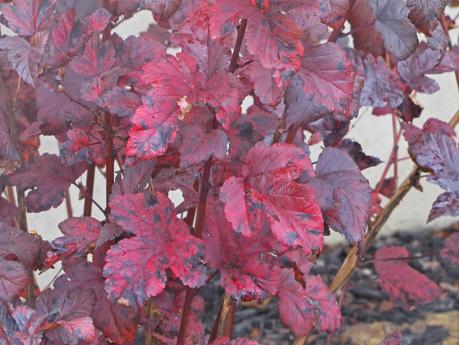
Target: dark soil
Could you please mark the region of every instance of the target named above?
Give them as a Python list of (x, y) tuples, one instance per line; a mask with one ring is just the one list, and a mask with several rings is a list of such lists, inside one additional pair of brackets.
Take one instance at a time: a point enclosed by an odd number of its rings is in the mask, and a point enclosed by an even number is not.
[[(353, 325), (363, 323), (367, 324), (379, 321), (388, 321), (396, 324), (411, 323), (425, 319), (428, 314), (459, 310), (459, 280), (448, 273), (441, 263), (438, 254), (443, 246), (445, 239), (450, 233), (459, 229), (448, 229), (434, 232), (428, 231), (405, 233), (397, 233), (392, 236), (378, 238), (373, 247), (365, 254), (366, 260), (372, 260), (376, 248), (387, 246), (405, 246), (409, 251), (411, 256), (425, 256), (421, 258), (409, 260), (410, 265), (425, 274), (443, 288), (444, 293), (439, 301), (408, 311), (402, 309), (391, 302), (386, 294), (380, 291), (373, 263), (362, 261), (354, 273), (345, 289), (345, 294), (342, 298), (343, 331)], [(293, 343), (294, 337), (278, 318), (277, 302), (273, 299), (268, 305), (259, 308), (239, 305), (235, 317), (234, 337), (249, 337), (265, 345), (285, 345)], [(322, 275), (327, 282), (331, 281), (346, 256), (348, 246), (341, 245), (325, 250), (315, 265), (313, 273)], [(422, 335), (407, 334), (407, 345), (428, 345), (443, 344), (443, 340), (448, 337), (448, 330), (441, 327), (434, 327), (428, 326)], [(205, 325), (210, 329), (214, 320), (213, 316), (217, 314), (220, 298), (209, 298), (209, 296), (221, 296), (222, 291), (217, 285), (206, 290), (203, 295), (207, 304), (206, 315), (210, 316)], [(311, 334), (308, 344), (326, 344), (327, 334)], [(343, 339), (343, 336), (335, 335), (327, 344), (352, 344), (349, 340)], [(459, 319), (456, 325), (459, 329)]]

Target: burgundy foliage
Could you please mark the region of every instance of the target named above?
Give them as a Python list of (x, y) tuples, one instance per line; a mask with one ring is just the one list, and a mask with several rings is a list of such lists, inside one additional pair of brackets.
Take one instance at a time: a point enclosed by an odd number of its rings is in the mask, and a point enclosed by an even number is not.
[(375, 257), (375, 269), (379, 276), (380, 285), (383, 291), (390, 295), (392, 300), (399, 304), (404, 308), (408, 309), (412, 306), (427, 304), (437, 299), (441, 293), (440, 287), (426, 276), (413, 269), (407, 262), (405, 258), (409, 258), (409, 253), (404, 247), (386, 247), (377, 250)]
[[(363, 241), (367, 227), (381, 211), (381, 199), (396, 194), (398, 183), (396, 154), (391, 155), (379, 184), (370, 186), (363, 171), (379, 165), (386, 157), (371, 157), (349, 133), (362, 107), (369, 107), (375, 116), (392, 116), (396, 151), (402, 128), (413, 160), (421, 170), (429, 173), (428, 180), (445, 189), (432, 206), (429, 221), (445, 215), (459, 216), (459, 150), (453, 128), (437, 119), (426, 120), (421, 130), (413, 124), (423, 114), (414, 94), (436, 92), (440, 88), (431, 75), (459, 71), (459, 48), (449, 42), (447, 29), (455, 23), (444, 15), (447, 0), (158, 0), (0, 0), (0, 22), (15, 34), (0, 36), (0, 344), (64, 345), (101, 344), (256, 345), (256, 339), (232, 338), (228, 318), (218, 318), (213, 331), (203, 324), (206, 302), (201, 293), (207, 284), (219, 284), (234, 308), (242, 301), (256, 303), (272, 297), (278, 303), (279, 317), (295, 336), (306, 336), (313, 331), (335, 333), (341, 328), (341, 312), (334, 294), (321, 276), (314, 274), (313, 265), (323, 250), (329, 228), (342, 234), (351, 245)], [(382, 289), (403, 307), (431, 302), (442, 293), (438, 286), (399, 258), (409, 256), (404, 248), (387, 248), (377, 251), (375, 261)], [(69, 216), (58, 225), (63, 236), (45, 242), (38, 234), (47, 229), (27, 230), (27, 212), (38, 213), (62, 206), (65, 202)], [(116, 29), (142, 10), (150, 11), (155, 20), (144, 33), (122, 38)], [(441, 254), (443, 265), (457, 275), (458, 234), (450, 236)], [(41, 292), (32, 276), (50, 269), (62, 263), (62, 274)], [(96, 170), (104, 172), (106, 195), (95, 195), (92, 177)], [(84, 202), (84, 214), (72, 215), (70, 197), (76, 188)], [(44, 135), (58, 141), (58, 154), (42, 153), (40, 145)], [(170, 202), (171, 192), (184, 196), (177, 205)], [(310, 146), (319, 150), (317, 162), (311, 159)], [(350, 23), (350, 32), (344, 32), (345, 23)], [(353, 46), (344, 38), (351, 35)]]

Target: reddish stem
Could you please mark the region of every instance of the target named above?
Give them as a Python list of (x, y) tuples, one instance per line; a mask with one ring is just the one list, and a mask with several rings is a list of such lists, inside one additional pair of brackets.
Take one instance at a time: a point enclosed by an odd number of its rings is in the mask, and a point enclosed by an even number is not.
[(95, 165), (94, 163), (89, 166), (89, 167), (87, 171), (86, 181), (85, 194), (84, 209), (83, 216), (87, 217), (91, 216), (92, 210), (92, 204), (93, 200), (92, 199), (94, 187), (95, 169)]
[(73, 212), (71, 200), (69, 191), (68, 188), (65, 192), (65, 203), (67, 215), (68, 218), (72, 218), (73, 216)]
[(113, 143), (113, 135), (112, 120), (112, 116), (109, 112), (105, 112), (106, 141), (106, 154), (107, 152), (106, 161), (106, 216), (109, 212), (109, 199), (111, 194), (114, 181), (114, 166)]
[[(106, 142), (106, 218), (110, 212), (109, 207), (109, 199), (111, 194), (114, 181), (114, 152), (113, 137), (112, 116), (111, 112), (105, 111), (104, 116), (106, 136), (105, 138)], [(104, 30), (102, 34), (102, 40), (107, 41), (111, 39), (111, 33), (112, 25), (110, 21)], [(110, 4), (110, 0), (104, 0), (103, 3), (105, 8), (109, 11)]]
[(398, 143), (401, 137), (402, 132), (400, 129), (394, 139), (394, 145), (391, 152), (389, 159), (386, 164), (381, 177), (375, 189), (375, 193), (379, 193), (383, 185), (385, 178), (386, 178), (391, 166), (394, 161), (394, 158), (398, 149)]

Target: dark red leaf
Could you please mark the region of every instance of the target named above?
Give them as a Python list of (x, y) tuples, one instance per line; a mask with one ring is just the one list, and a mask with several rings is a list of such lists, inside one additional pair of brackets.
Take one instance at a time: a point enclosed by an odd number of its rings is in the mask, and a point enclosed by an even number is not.
[[(161, 315), (161, 319), (157, 328), (157, 332), (170, 339), (176, 338), (180, 330), (180, 322), (182, 317), (184, 301), (185, 301), (185, 291), (182, 290), (181, 292), (173, 293), (165, 291), (154, 299), (157, 306), (157, 310)], [(205, 327), (201, 320), (204, 313), (205, 303), (202, 297), (198, 295), (195, 295), (192, 300), (188, 322), (188, 326), (185, 332), (185, 344), (188, 345), (205, 343)], [(175, 343), (175, 341), (170, 340), (171, 343)]]
[(43, 121), (41, 128), (44, 134), (58, 134), (62, 133), (71, 127), (87, 127), (90, 122), (93, 118), (93, 116), (87, 109), (71, 100), (67, 95), (55, 89), (51, 84), (40, 81), (37, 88), (37, 116), (39, 120)]
[(28, 162), (22, 167), (9, 177), (9, 183), (16, 186), (21, 190), (26, 190), (31, 189), (26, 198), (26, 205), (29, 212), (40, 212), (60, 205), (64, 198), (64, 193), (76, 179), (82, 174), (85, 169), (85, 165), (77, 165), (69, 167), (64, 166), (57, 155), (45, 154), (35, 159)]
[(84, 256), (94, 248), (100, 234), (101, 226), (100, 222), (93, 218), (89, 217), (85, 217), (83, 218), (69, 218), (59, 224), (59, 229), (65, 235), (52, 241), (51, 246), (51, 252), (48, 253), (47, 264), (48, 266), (52, 266), (57, 261), (74, 256)]
[(0, 9), (3, 15), (6, 19), (8, 23), (8, 27), (21, 36), (31, 36), (40, 31), (47, 29), (52, 22), (53, 18), (53, 12), (54, 6), (57, 0), (14, 0), (12, 3), (2, 4)]
[(102, 226), (99, 237), (96, 242), (96, 248), (100, 248), (101, 247), (106, 243), (113, 240), (117, 237), (121, 236), (124, 232), (122, 228), (115, 224), (109, 223), (107, 223)]
[(0, 40), (0, 49), (8, 50), (7, 57), (13, 68), (24, 81), (34, 87), (38, 76), (39, 64), (48, 40), (48, 33), (41, 32), (34, 35), (31, 39), (31, 43), (20, 37), (15, 36), (11, 37), (5, 37)]
[(380, 33), (376, 30), (375, 25), (376, 19), (367, 0), (356, 0), (348, 16), (348, 20), (351, 25), (353, 41), (354, 41), (354, 47), (367, 53), (370, 53), (376, 56), (384, 55), (384, 51), (383, 40)]
[(353, 95), (353, 86), (355, 74), (351, 63), (344, 52), (338, 45), (331, 43), (326, 43), (315, 47), (308, 48), (302, 60), (302, 67), (298, 74), (294, 77), (287, 91), (287, 96), (286, 101), (288, 105), (287, 120), (287, 124), (298, 123), (306, 123), (311, 122), (320, 118), (322, 114), (335, 111), (341, 113), (345, 116), (349, 115), (351, 102)]
[(398, 63), (397, 67), (403, 80), (413, 89), (421, 92), (430, 94), (439, 90), (439, 86), (436, 81), (425, 76), (425, 74), (431, 73), (440, 62), (442, 56), (441, 52), (430, 49), (426, 43), (421, 43), (413, 54), (407, 59)]
[(423, 305), (434, 301), (441, 295), (441, 290), (438, 285), (429, 279), (428, 277), (412, 268), (405, 260), (398, 258), (409, 257), (409, 253), (404, 247), (385, 247), (377, 250), (375, 254), (375, 268), (379, 278), (379, 283), (382, 290), (388, 294), (392, 300), (408, 310), (410, 306), (417, 305)]
[(76, 72), (85, 76), (94, 77), (99, 76), (99, 75), (112, 69), (115, 63), (115, 52), (111, 41), (102, 42), (100, 38), (96, 35), (91, 38), (86, 44), (84, 54), (76, 57), (72, 60), (69, 66)]
[(336, 299), (320, 276), (309, 276), (305, 277), (305, 288), (295, 279), (292, 270), (284, 270), (284, 279), (279, 291), (279, 310), (281, 319), (292, 331), (297, 336), (303, 336), (307, 334), (314, 328), (321, 332), (325, 331), (332, 334), (340, 329), (341, 325), (341, 313)]
[(274, 69), (267, 69), (258, 61), (256, 60), (251, 62), (239, 72), (245, 76), (253, 83), (255, 96), (256, 95), (262, 104), (273, 106), (277, 106), (281, 101), (287, 86), (287, 80), (284, 79), (283, 73)]
[(231, 339), (227, 337), (223, 337), (225, 338), (220, 338), (211, 343), (211, 345), (258, 345), (260, 344), (256, 342), (248, 339), (242, 338)]
[(186, 127), (184, 131), (182, 131), (182, 141), (179, 148), (181, 155), (181, 166), (185, 167), (203, 162), (212, 156), (219, 159), (223, 159), (225, 157), (227, 150), (228, 140), (224, 132), (220, 130), (212, 130), (206, 134), (199, 126), (193, 125)]
[(459, 276), (459, 233), (452, 233), (446, 240), (442, 249), (440, 253), (440, 257), (442, 262), (446, 267), (451, 274), (455, 276)]
[(123, 229), (136, 235), (132, 238), (122, 240), (108, 251), (104, 273), (106, 280), (106, 290), (111, 298), (125, 298), (131, 305), (142, 304), (147, 298), (158, 295), (164, 288), (167, 278), (165, 270), (169, 268), (180, 278), (185, 285), (192, 287), (202, 286), (206, 279), (205, 269), (201, 261), (203, 254), (203, 245), (201, 241), (190, 234), (187, 225), (176, 217), (173, 206), (169, 199), (160, 193), (153, 195), (138, 194), (129, 194), (115, 198), (110, 204), (113, 218)]
[[(237, 299), (260, 299), (277, 294), (278, 285), (281, 281), (280, 268), (275, 265), (275, 259), (270, 253), (277, 251), (278, 243), (263, 226), (259, 226), (259, 231), (250, 238), (250, 242), (243, 236), (235, 232), (229, 222), (224, 219), (223, 204), (213, 197), (209, 197), (207, 204), (203, 238), (204, 238), (206, 253), (205, 258), (211, 268), (218, 269), (221, 275), (220, 283), (227, 293)], [(263, 224), (263, 220), (257, 222)]]
[(113, 342), (120, 345), (129, 344), (133, 342), (137, 327), (137, 322), (135, 310), (120, 304), (112, 304), (109, 300), (104, 290), (104, 281), (101, 269), (95, 265), (84, 260), (67, 261), (64, 264), (65, 275), (58, 278), (54, 285), (58, 289), (69, 291), (70, 294), (75, 293), (79, 290), (88, 292), (94, 294), (95, 298), (95, 303), (91, 313), (95, 327), (103, 331), (106, 336)]
[(362, 146), (357, 142), (350, 139), (343, 139), (336, 147), (348, 153), (353, 159), (355, 163), (356, 163), (360, 170), (364, 170), (368, 168), (376, 166), (383, 162), (379, 158), (365, 154), (363, 151)]
[(414, 52), (418, 44), (418, 41), (415, 28), (408, 18), (409, 11), (404, 2), (397, 0), (369, 0), (368, 2), (376, 19), (375, 25), (376, 29), (381, 35), (384, 41), (384, 45), (385, 49), (396, 56), (400, 60), (405, 59)]
[(186, 53), (181, 53), (176, 56), (168, 56), (159, 63), (150, 63), (145, 66), (142, 80), (144, 84), (153, 88), (143, 100), (143, 104), (134, 114), (132, 120), (133, 126), (130, 131), (130, 138), (127, 145), (126, 151), (128, 155), (143, 159), (151, 159), (166, 152), (168, 144), (175, 139), (178, 126), (195, 107), (205, 101), (215, 109), (217, 118), (222, 125), (227, 129), (240, 114), (241, 110), (240, 104), (248, 91), (231, 73), (217, 74), (209, 80), (207, 75), (200, 70), (198, 60)]
[(0, 217), (5, 223), (9, 223), (11, 224), (15, 220), (19, 213), (19, 209), (8, 201), (2, 197), (0, 197)]
[(404, 99), (404, 93), (405, 85), (401, 80), (399, 75), (389, 68), (385, 60), (381, 57), (375, 57), (371, 55), (367, 55), (362, 58), (355, 56), (354, 61), (358, 72), (364, 79), (364, 85), (360, 95), (360, 101), (361, 105), (381, 108), (385, 107), (396, 108), (402, 104)]
[(22, 263), (27, 269), (34, 270), (40, 268), (49, 246), (38, 236), (34, 236), (20, 229), (14, 228), (5, 223), (0, 222), (0, 258), (11, 260), (16, 260)]
[(226, 180), (220, 191), (220, 198), (225, 204), (225, 216), (232, 224), (235, 231), (248, 237), (257, 232), (255, 219), (267, 216), (271, 223), (271, 230), (282, 243), (293, 248), (300, 246), (309, 252), (321, 248), (323, 228), (322, 219), (312, 188), (308, 185), (303, 185), (293, 181), (303, 173), (312, 173), (310, 160), (302, 150), (292, 145), (286, 144), (276, 144), (271, 147), (261, 142), (248, 152), (242, 172), (243, 177), (231, 177)]
[(138, 161), (133, 164), (129, 165), (125, 167), (125, 171), (120, 172), (116, 177), (114, 186), (113, 187), (112, 197), (114, 197), (125, 194), (134, 194), (143, 191), (153, 172), (155, 165), (155, 161)]
[(157, 61), (166, 54), (166, 47), (160, 42), (158, 40), (146, 37), (138, 37), (130, 36), (124, 41), (122, 46), (118, 52), (120, 63), (123, 67), (130, 68), (134, 70), (141, 70), (144, 65), (152, 61)]
[(86, 18), (84, 23), (85, 25), (85, 32), (88, 36), (90, 35), (99, 33), (103, 31), (110, 21), (111, 15), (109, 11), (104, 8), (99, 8), (88, 17)]
[(135, 111), (141, 104), (140, 98), (137, 94), (126, 89), (121, 87), (114, 87), (103, 95), (97, 102), (98, 105), (106, 109), (112, 113), (117, 115), (121, 117), (128, 117), (132, 115)]
[(420, 30), (427, 35), (431, 34), (433, 29), (439, 24), (435, 19), (439, 19), (441, 15), (444, 11), (448, 0), (407, 0), (407, 7), (410, 9), (409, 18), (414, 25)]
[(41, 317), (46, 319), (46, 323), (43, 327), (47, 340), (53, 344), (60, 345), (77, 345), (81, 343), (90, 343), (95, 340), (97, 335), (96, 330), (90, 317), (94, 302), (94, 298), (93, 294), (83, 290), (76, 290), (71, 293), (65, 291), (51, 290), (47, 289), (41, 293), (36, 302), (36, 313)]
[(95, 125), (91, 128), (87, 129), (74, 128), (67, 131), (67, 140), (60, 144), (60, 154), (61, 158), (65, 163), (67, 165), (72, 165), (84, 161), (90, 163), (95, 162), (98, 166), (102, 166), (105, 164), (106, 152), (104, 136), (104, 129), (99, 126)]
[(270, 69), (274, 67), (294, 65), (298, 59), (305, 51), (300, 39), (302, 35), (301, 31), (296, 24), (286, 12), (293, 7), (298, 7), (302, 4), (292, 1), (288, 1), (284, 4), (279, 3), (274, 6), (270, 6), (269, 9), (260, 10), (254, 2), (247, 0), (238, 0), (236, 1), (224, 0), (215, 3), (212, 8), (210, 14), (210, 31), (213, 38), (222, 38), (234, 31), (234, 29), (240, 18), (247, 19), (248, 24), (244, 40), (249, 53), (257, 57), (265, 68)]
[(22, 264), (14, 261), (10, 261), (0, 258), (0, 296), (2, 296), (2, 299), (9, 301), (20, 294), (26, 287), (30, 281), (30, 277), (28, 272)]
[(321, 16), (322, 21), (332, 28), (337, 28), (341, 27), (346, 19), (346, 15), (350, 9), (350, 4), (353, 2), (349, 0), (320, 0)]

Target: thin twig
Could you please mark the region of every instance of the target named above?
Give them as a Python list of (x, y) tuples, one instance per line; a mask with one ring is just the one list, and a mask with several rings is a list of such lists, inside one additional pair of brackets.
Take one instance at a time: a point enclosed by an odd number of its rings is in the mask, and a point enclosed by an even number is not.
[(71, 184), (78, 188), (83, 195), (83, 196), (89, 200), (90, 200), (104, 215), (105, 211), (102, 206), (98, 203), (88, 194), (87, 193), (84, 187), (74, 182)]
[[(392, 197), (373, 222), (369, 223), (368, 231), (363, 241), (363, 245), (366, 250), (369, 247), (380, 231), (396, 207), (416, 183), (419, 177), (420, 169), (415, 165), (411, 172), (398, 188)], [(330, 286), (331, 291), (334, 292), (338, 289), (348, 280), (359, 261), (359, 247), (356, 243), (350, 251), (341, 266)], [(459, 110), (448, 123), (454, 128), (459, 123)]]

